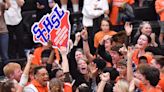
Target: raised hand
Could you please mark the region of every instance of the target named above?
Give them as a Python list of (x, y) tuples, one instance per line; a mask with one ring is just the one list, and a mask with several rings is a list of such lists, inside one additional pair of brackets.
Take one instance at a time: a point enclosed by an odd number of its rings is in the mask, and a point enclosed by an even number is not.
[(104, 44), (104, 41), (112, 37), (108, 35), (105, 35), (101, 41), (99, 43), (100, 45)]
[(65, 47), (60, 47), (61, 56), (62, 55), (66, 55), (67, 53), (67, 48)]
[(31, 63), (34, 57), (32, 54), (28, 54), (30, 55), (27, 55), (27, 62), (30, 63)]
[(81, 38), (81, 36), (80, 32), (77, 32), (75, 35), (75, 40), (74, 45), (77, 45), (79, 42)]
[(122, 45), (124, 46), (120, 48), (119, 51), (120, 52), (124, 55), (128, 54), (127, 53), (127, 49), (125, 45), (125, 44)]
[(101, 81), (103, 81), (108, 82), (106, 81), (110, 80), (110, 73), (106, 72), (108, 73), (102, 73), (100, 76)]
[(124, 26), (126, 33), (127, 36), (130, 36), (133, 28), (133, 25), (130, 25), (130, 22), (126, 22)]
[(83, 39), (84, 40), (88, 40), (88, 36), (87, 29), (85, 27), (81, 32), (81, 36)]
[(91, 77), (96, 77), (98, 70), (97, 66), (96, 68), (96, 63), (95, 65), (92, 61), (89, 65), (89, 69), (91, 73)]

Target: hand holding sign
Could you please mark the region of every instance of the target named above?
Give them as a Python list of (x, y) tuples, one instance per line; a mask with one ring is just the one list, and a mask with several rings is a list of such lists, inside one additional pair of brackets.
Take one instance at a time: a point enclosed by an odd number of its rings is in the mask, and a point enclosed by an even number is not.
[(47, 45), (47, 42), (50, 40), (52, 42), (52, 46), (53, 48), (57, 47), (60, 48), (62, 46), (67, 48), (68, 46), (68, 42), (70, 34), (70, 29), (69, 16), (69, 12), (66, 10), (64, 10), (60, 9), (58, 5), (56, 3), (55, 6), (53, 8), (51, 13), (49, 14), (44, 15), (40, 21), (33, 24), (32, 28), (31, 29), (33, 35), (33, 39), (35, 43), (42, 43), (43, 45)]

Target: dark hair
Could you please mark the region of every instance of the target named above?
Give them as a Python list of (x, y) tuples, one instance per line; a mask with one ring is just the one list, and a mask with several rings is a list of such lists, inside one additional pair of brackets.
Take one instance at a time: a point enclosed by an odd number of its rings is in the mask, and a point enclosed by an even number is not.
[(122, 46), (123, 48), (123, 45), (121, 44), (117, 44), (111, 48), (112, 51), (116, 51), (121, 57), (122, 55), (123, 54), (119, 51)]
[(126, 32), (124, 31), (118, 31), (120, 32), (116, 32), (118, 33), (112, 36), (114, 42), (116, 42), (118, 44), (123, 44), (126, 40)]
[(112, 25), (111, 21), (107, 18), (103, 18), (101, 21), (100, 28), (100, 30), (102, 30), (101, 27), (102, 21), (104, 21), (108, 22), (109, 26), (110, 29), (112, 26)]
[[(48, 49), (44, 50), (43, 50), (41, 54), (41, 58), (47, 57), (48, 59), (50, 55), (52, 50)], [(56, 59), (56, 55), (54, 55), (54, 59)]]
[[(143, 34), (142, 33), (139, 37), (142, 35), (146, 36), (148, 40), (148, 43), (151, 43), (151, 37), (147, 35)], [(139, 39), (139, 38), (138, 37), (138, 39)]]
[(97, 58), (96, 57), (93, 61), (96, 65), (98, 69), (102, 70), (106, 67), (106, 63), (103, 59)]
[(4, 82), (0, 82), (0, 92), (12, 92), (12, 90), (10, 89), (14, 88), (14, 82), (12, 80), (8, 80)]
[(149, 84), (155, 87), (158, 83), (160, 79), (160, 73), (158, 69), (149, 65), (145, 64), (140, 64), (142, 65), (139, 65), (138, 69), (142, 75), (144, 75), (146, 80), (147, 80), (151, 83)]
[(62, 72), (63, 70), (59, 68), (57, 69), (52, 70), (49, 76), (50, 79), (55, 78), (56, 78), (56, 73), (61, 70)]
[(155, 58), (158, 65), (159, 63), (161, 69), (162, 68), (164, 67), (164, 56), (158, 57), (155, 56)]
[(140, 57), (139, 58), (139, 63), (141, 63), (141, 60), (146, 60), (145, 64), (146, 63), (148, 63), (147, 57), (146, 56), (142, 56)]
[(34, 68), (34, 75), (37, 74), (40, 69), (44, 68), (45, 70), (45, 67), (43, 66), (38, 66)]
[(110, 74), (110, 80), (115, 81), (117, 77), (118, 75), (119, 77), (119, 72), (115, 69), (117, 68), (109, 67), (105, 67), (103, 70), (104, 73), (109, 72)]
[(90, 90), (88, 86), (86, 85), (88, 84), (83, 83), (82, 84), (77, 87), (77, 88), (79, 91), (80, 92), (90, 92)]

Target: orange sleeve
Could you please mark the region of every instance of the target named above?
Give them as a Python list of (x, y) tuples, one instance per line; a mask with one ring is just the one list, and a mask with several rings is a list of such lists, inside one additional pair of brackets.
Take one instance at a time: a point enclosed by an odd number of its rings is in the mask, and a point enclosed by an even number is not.
[(41, 64), (40, 59), (41, 61), (41, 57), (42, 47), (39, 47), (35, 49), (33, 54), (34, 56), (34, 60), (33, 58), (32, 64), (36, 65), (40, 65)]
[(72, 92), (72, 85), (69, 83), (64, 83), (64, 92)]
[(94, 41), (94, 47), (97, 48), (98, 48), (99, 42), (97, 38), (98, 38), (98, 34), (95, 34)]
[(160, 73), (160, 80), (158, 84), (162, 90), (164, 92), (164, 74)]
[(132, 59), (135, 64), (136, 64), (137, 66), (139, 61), (137, 57), (138, 53), (139, 50), (135, 50), (132, 56)]
[(160, 4), (160, 0), (156, 0), (155, 5), (156, 12), (158, 12), (161, 8)]

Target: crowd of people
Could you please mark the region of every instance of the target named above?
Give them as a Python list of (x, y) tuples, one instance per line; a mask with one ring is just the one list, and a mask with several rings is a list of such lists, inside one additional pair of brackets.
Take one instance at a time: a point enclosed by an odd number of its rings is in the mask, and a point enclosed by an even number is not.
[[(13, 41), (8, 38), (14, 38), (9, 35), (18, 34), (16, 37), (19, 44), (18, 46), (19, 52), (20, 57), (24, 57), (24, 52), (22, 55), (21, 41), (20, 35), (22, 30), (21, 27), (21, 7), (24, 3), (24, 0), (5, 0), (0, 3), (0, 49), (0, 53), (2, 60), (4, 64), (3, 70), (5, 78), (0, 81), (0, 92), (164, 92), (164, 51), (163, 44), (164, 46), (163, 37), (164, 25), (163, 21), (164, 15), (164, 1), (160, 0), (156, 0), (154, 9), (155, 8), (157, 13), (160, 17), (160, 23), (161, 29), (159, 38), (154, 32), (150, 23), (146, 21), (141, 22), (138, 28), (137, 32), (133, 33), (133, 26), (131, 22), (133, 19), (129, 14), (134, 13), (130, 10), (135, 2), (134, 0), (84, 0), (84, 4), (82, 10), (83, 18), (82, 23), (84, 28), (79, 32), (75, 32), (75, 40), (69, 39), (69, 49), (65, 47), (53, 48), (51, 40), (48, 41), (46, 46), (44, 45), (40, 45), (34, 49), (34, 53), (27, 53), (27, 60), (24, 67), (17, 63), (8, 61), (8, 42)], [(52, 7), (56, 4), (54, 0), (36, 0), (37, 10), (37, 21), (39, 21), (41, 17), (50, 11)], [(79, 12), (78, 4), (77, 0), (72, 0), (73, 4), (73, 12)], [(67, 9), (67, 0), (61, 0), (61, 8)], [(9, 43), (9, 47), (13, 45)], [(16, 54), (11, 52), (10, 54)], [(16, 12), (13, 10), (16, 9)]]

